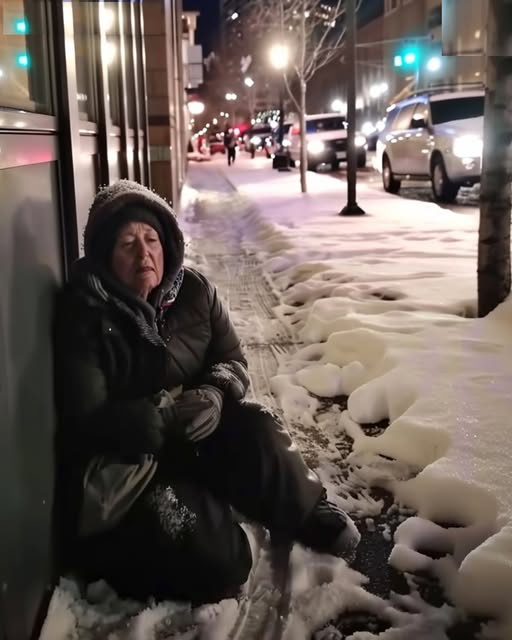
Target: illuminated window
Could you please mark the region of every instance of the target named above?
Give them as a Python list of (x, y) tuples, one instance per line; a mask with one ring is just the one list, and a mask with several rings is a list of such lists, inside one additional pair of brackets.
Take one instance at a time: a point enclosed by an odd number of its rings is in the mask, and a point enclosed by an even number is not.
[(44, 2), (23, 2), (23, 0), (0, 0), (0, 106), (47, 114), (52, 112), (46, 29), (47, 20), (46, 11), (48, 5)]

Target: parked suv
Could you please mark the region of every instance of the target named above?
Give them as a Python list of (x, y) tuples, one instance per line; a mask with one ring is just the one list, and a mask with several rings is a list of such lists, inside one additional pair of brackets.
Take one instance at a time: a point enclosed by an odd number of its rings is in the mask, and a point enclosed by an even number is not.
[(377, 142), (377, 167), (381, 170), (384, 189), (391, 193), (398, 193), (403, 179), (421, 180), (426, 179), (431, 181), (434, 198), (441, 202), (453, 202), (461, 186), (471, 186), (480, 181), (483, 137), (484, 92), (479, 90), (473, 91), (450, 91), (437, 89), (412, 95), (389, 108), (384, 128)]
[[(307, 169), (313, 171), (322, 163), (330, 164), (333, 169), (338, 169), (341, 162), (347, 161), (347, 123), (344, 117), (335, 113), (306, 115)], [(291, 130), (289, 149), (292, 162), (300, 161), (300, 126), (294, 125)], [(356, 134), (357, 160), (358, 167), (364, 167), (366, 163), (366, 138), (360, 134)]]

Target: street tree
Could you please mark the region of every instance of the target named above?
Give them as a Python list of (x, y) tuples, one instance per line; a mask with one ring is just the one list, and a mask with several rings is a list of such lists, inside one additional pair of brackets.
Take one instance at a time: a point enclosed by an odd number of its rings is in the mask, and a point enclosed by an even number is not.
[[(283, 79), (288, 93), (298, 113), (300, 133), (300, 174), (301, 192), (307, 192), (307, 158), (306, 135), (306, 100), (308, 83), (319, 70), (341, 56), (345, 35), (345, 0), (325, 0), (321, 3), (317, 0), (253, 0), (246, 6), (251, 13), (251, 27), (266, 34), (266, 38), (269, 43), (277, 43), (289, 47), (291, 64), (283, 72)], [(357, 0), (356, 11), (359, 7), (363, 0)], [(298, 96), (293, 89), (298, 85)]]
[(480, 220), (478, 258), (478, 313), (481, 318), (491, 311), (509, 295), (511, 287), (511, 269), (510, 246), (512, 163), (512, 58), (510, 57), (508, 19), (509, 5), (501, 0), (490, 0), (487, 39), (487, 70), (484, 127), (484, 140), (480, 203)]

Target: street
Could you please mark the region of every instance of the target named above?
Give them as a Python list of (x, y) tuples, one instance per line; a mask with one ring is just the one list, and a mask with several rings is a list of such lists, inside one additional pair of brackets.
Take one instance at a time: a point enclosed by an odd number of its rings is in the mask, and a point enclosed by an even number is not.
[[(467, 215), (478, 215), (479, 211), (479, 184), (472, 188), (461, 188), (455, 204), (447, 204), (437, 203), (443, 208), (449, 209), (455, 212)], [(435, 202), (429, 182), (404, 181), (399, 194), (397, 197), (425, 202)], [(357, 170), (357, 181), (375, 188), (377, 190), (383, 191), (381, 174), (373, 168), (374, 154), (369, 151), (366, 168)], [(346, 180), (346, 165), (342, 165), (338, 171), (331, 172), (329, 169), (326, 169), (331, 176), (344, 181)]]

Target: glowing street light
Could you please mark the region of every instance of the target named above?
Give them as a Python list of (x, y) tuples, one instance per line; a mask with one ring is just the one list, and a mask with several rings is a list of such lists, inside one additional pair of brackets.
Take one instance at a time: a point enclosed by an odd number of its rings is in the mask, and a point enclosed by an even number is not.
[(252, 78), (248, 77), (247, 76), (244, 80), (244, 84), (248, 87), (250, 88), (254, 86), (254, 81)]
[(202, 102), (195, 100), (189, 102), (187, 106), (188, 106), (189, 113), (193, 115), (199, 115), (203, 113), (205, 109), (205, 105)]
[(284, 70), (288, 66), (289, 58), (289, 50), (286, 45), (278, 44), (274, 44), (270, 49), (269, 56), (270, 54), (270, 61), (273, 67), (278, 70)]
[(237, 96), (238, 97), (236, 93), (229, 92), (225, 94), (225, 99), (228, 101), (233, 101), (237, 100)]
[(346, 112), (347, 104), (340, 99), (334, 99), (331, 104), (331, 108), (333, 112), (337, 112), (342, 113)]

